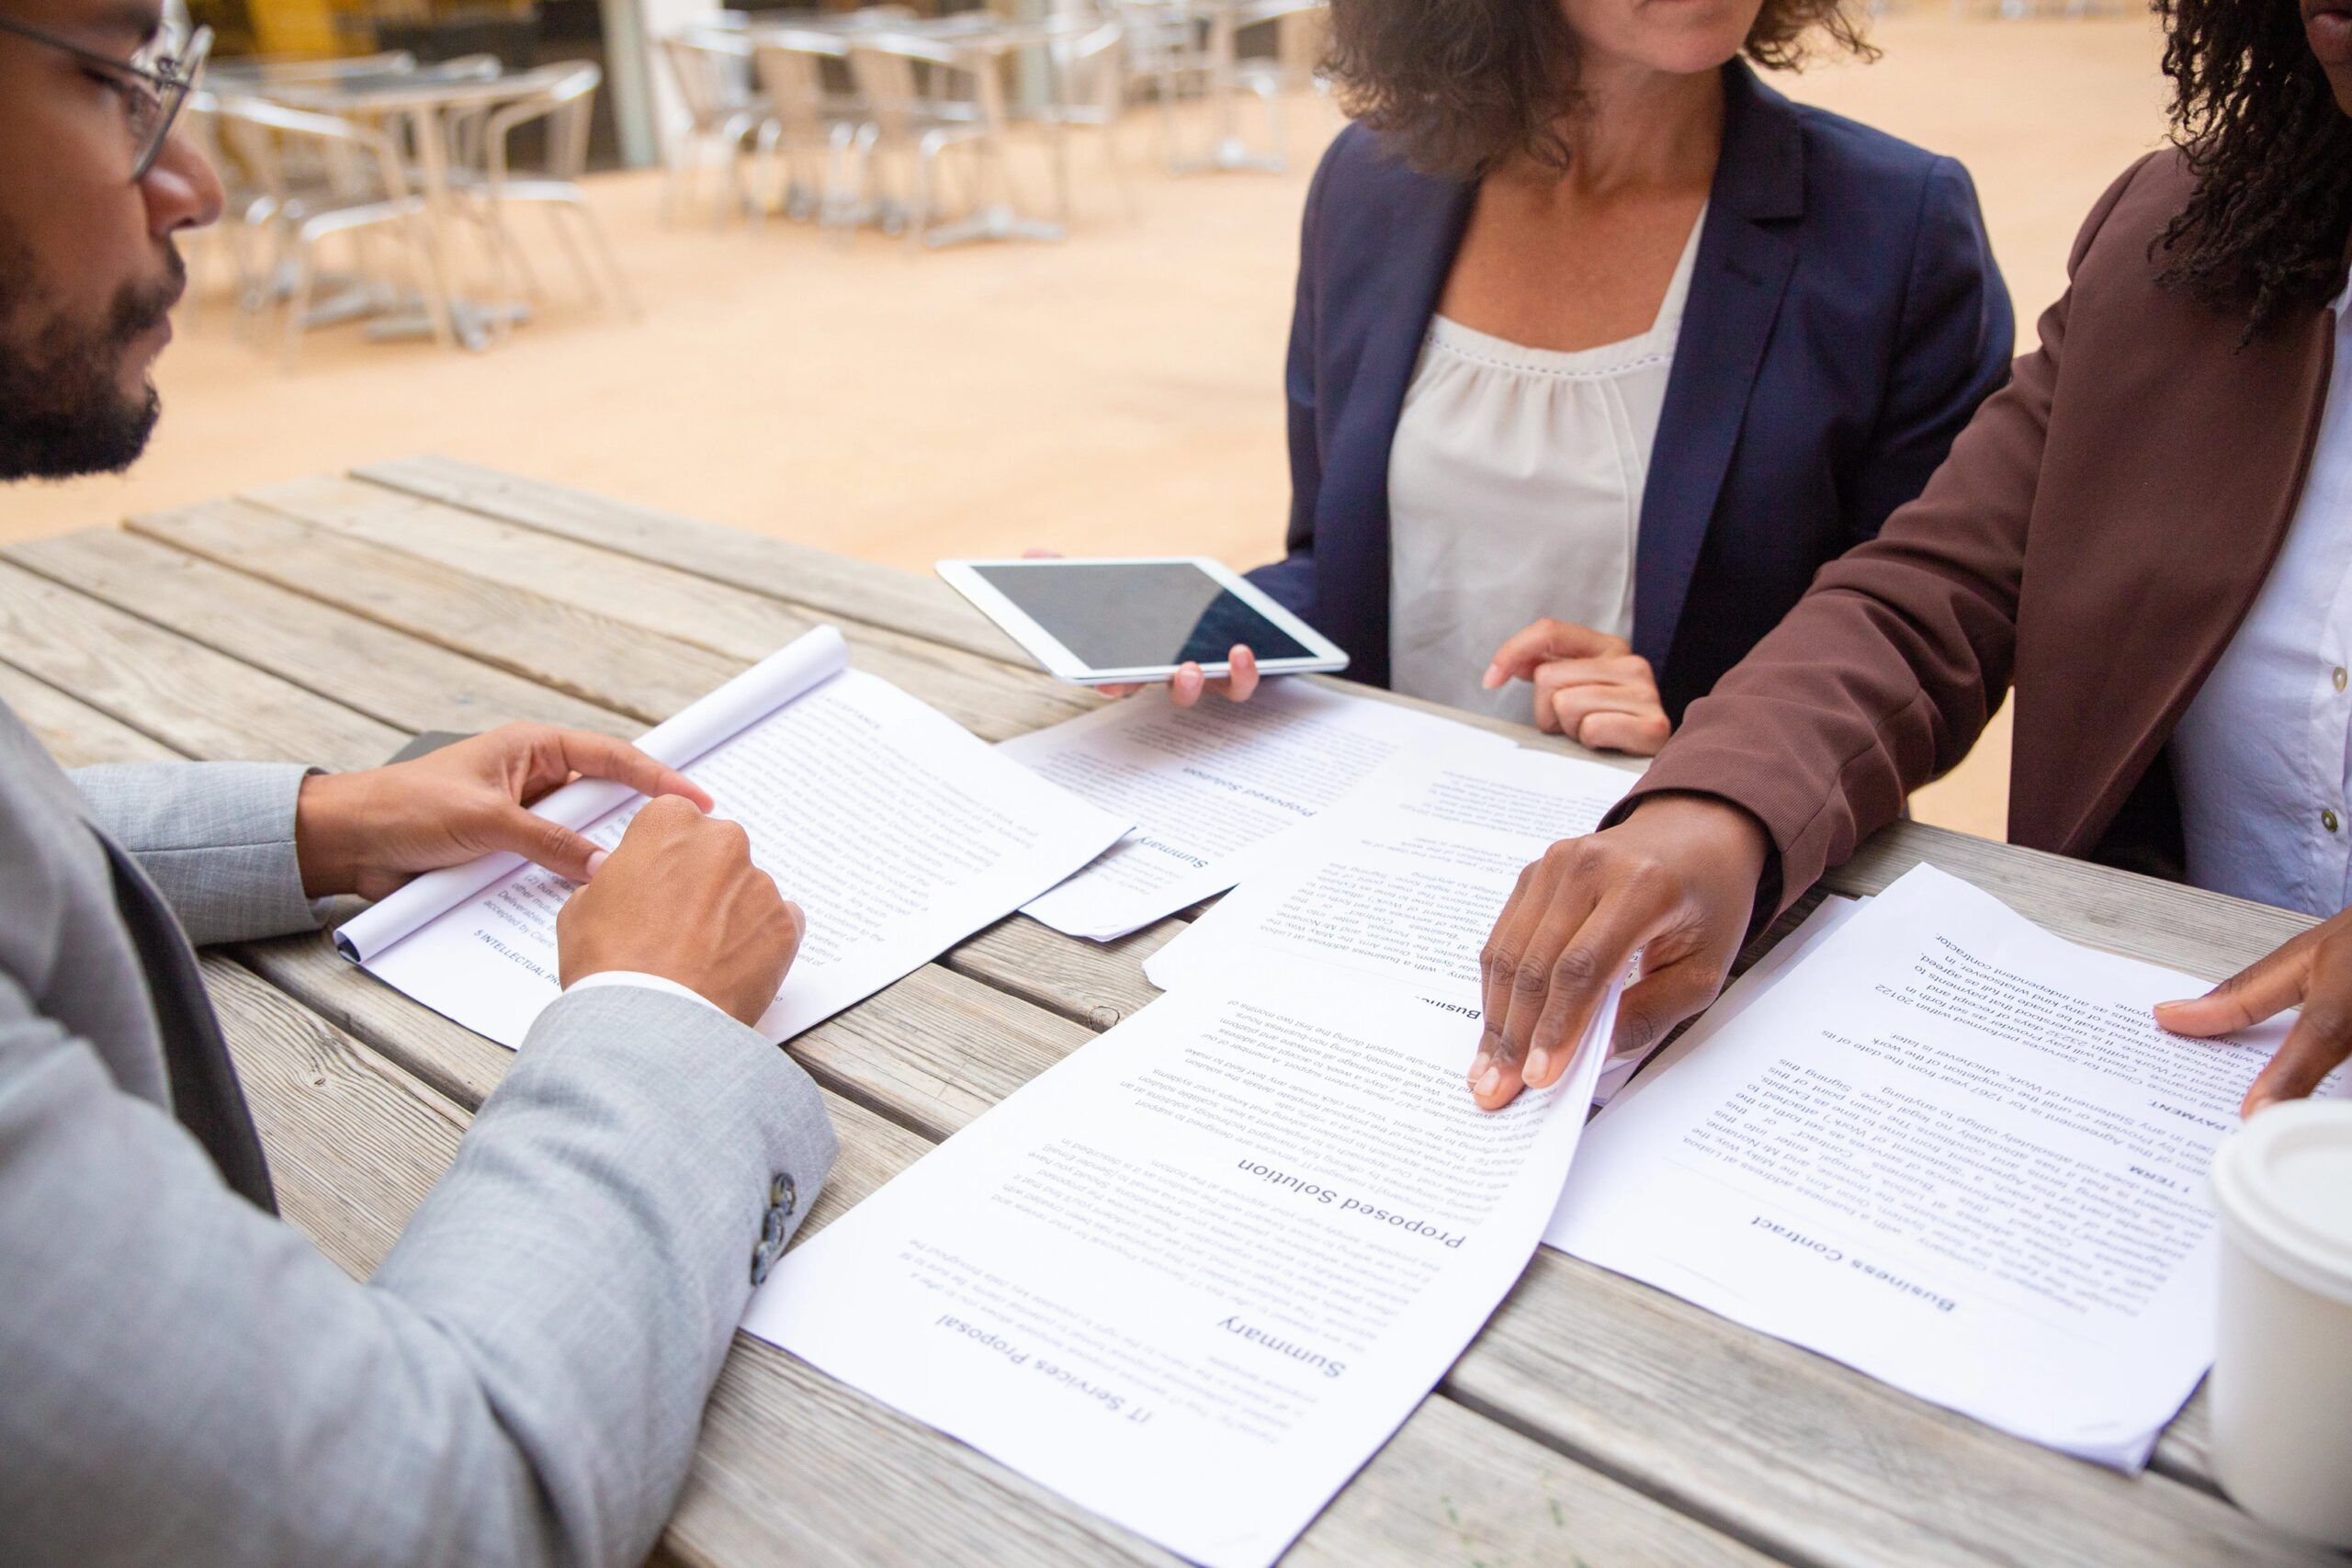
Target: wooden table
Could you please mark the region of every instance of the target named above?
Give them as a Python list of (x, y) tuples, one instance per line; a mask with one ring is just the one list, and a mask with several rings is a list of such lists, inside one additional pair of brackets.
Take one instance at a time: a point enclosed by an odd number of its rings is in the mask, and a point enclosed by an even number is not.
[[(373, 764), (421, 729), (470, 730), (524, 716), (632, 735), (820, 620), (841, 624), (858, 665), (899, 683), (991, 740), (1071, 716), (1098, 700), (1046, 679), (936, 581), (429, 457), (295, 483), (0, 552), (0, 693), (67, 762), (174, 757), (301, 759), (341, 769)], [(2205, 1460), (2201, 1401), (2166, 1433), (2151, 1472), (2132, 1480), (2018, 1442), (1654, 1291), (1545, 1250), (1444, 1381), (1293, 1550), (1295, 1564), (1743, 1565), (2342, 1563), (2279, 1539), (2219, 1497)], [(1169, 1562), (1165, 1553), (763, 1345), (739, 1337), (712, 1404), (695, 1468), (662, 1554), (679, 1562), (916, 1564)], [(510, 1055), (410, 1002), (305, 938), (237, 947), (204, 960), (291, 1219), (355, 1275), (369, 1271), (446, 1164)], [(1180, 923), (1096, 947), (1014, 917), (789, 1046), (829, 1094), (844, 1154), (808, 1224), (820, 1226), (1006, 1093), (1153, 997), (1138, 965)], [(1883, 833), (1831, 883), (1868, 893), (1927, 857), (2072, 938), (2218, 977), (2307, 923), (2289, 914), (1914, 825)]]

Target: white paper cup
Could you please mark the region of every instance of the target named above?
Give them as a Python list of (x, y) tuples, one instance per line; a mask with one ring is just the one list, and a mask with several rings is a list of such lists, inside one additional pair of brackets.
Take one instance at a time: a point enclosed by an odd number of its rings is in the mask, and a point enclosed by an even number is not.
[(2286, 1532), (2333, 1547), (2352, 1547), (2352, 1102), (2304, 1100), (2275, 1105), (2257, 1113), (2223, 1141), (2212, 1166), (2211, 1185), (2221, 1229), (2217, 1350), (2211, 1379), (2212, 1461), (2222, 1486), (2246, 1512)]

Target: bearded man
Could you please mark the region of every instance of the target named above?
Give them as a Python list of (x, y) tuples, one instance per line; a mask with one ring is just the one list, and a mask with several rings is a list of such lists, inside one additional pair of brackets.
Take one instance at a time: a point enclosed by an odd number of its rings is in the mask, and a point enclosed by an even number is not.
[[(410, 762), (340, 776), (292, 765), (187, 763), (62, 772), (0, 705), (0, 1563), (42, 1565), (636, 1563), (649, 1551), (684, 1478), (705, 1402), (748, 1295), (817, 1197), (837, 1147), (814, 1084), (750, 1025), (774, 996), (800, 941), (801, 919), (694, 784), (628, 745), (594, 735), (514, 724)], [(317, 899), (345, 892), (379, 896), (413, 874), (503, 849), (582, 882), (560, 927), (563, 997), (541, 1016), (443, 1179), (369, 1282), (352, 1281), (276, 1215), (267, 1166), (189, 945), (310, 929)], [(0, 479), (58, 478), (124, 467), (140, 453), (159, 411), (149, 376), (185, 278), (173, 238), (218, 216), (221, 188), (200, 157), (171, 133), (206, 40), (164, 28), (154, 0), (0, 0)], [(654, 796), (609, 858), (524, 807), (574, 773), (617, 779)]]

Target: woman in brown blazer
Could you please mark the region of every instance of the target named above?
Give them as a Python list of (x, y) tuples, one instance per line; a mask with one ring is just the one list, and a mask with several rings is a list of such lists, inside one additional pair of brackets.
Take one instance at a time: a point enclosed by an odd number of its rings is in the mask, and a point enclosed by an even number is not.
[[(2073, 250), (2068, 293), (2041, 318), (2041, 343), (1963, 433), (1919, 500), (1893, 514), (1880, 537), (1830, 564), (1782, 624), (1699, 703), (1605, 831), (1560, 844), (1523, 874), (1485, 953), (1487, 1028), (1469, 1081), (1488, 1109), (1556, 1079), (1606, 981), (1642, 949), (1645, 976), (1623, 999), (1618, 1045), (1644, 1045), (1713, 999), (1742, 940), (1901, 811), (1908, 792), (1962, 760), (2013, 684), (2017, 702), (2009, 836), (2017, 843), (2192, 880), (2334, 916), (2204, 998), (2159, 1009), (2160, 1022), (2183, 1033), (2215, 1034), (2301, 1004), (2303, 1018), (2247, 1095), (2246, 1108), (2304, 1094), (2352, 1051), (2352, 912), (2344, 912), (2351, 716), (2344, 655), (2315, 635), (2302, 668), (2280, 631), (2351, 632), (2352, 502), (2352, 372), (2330, 397), (2352, 221), (2352, 0), (2163, 0), (2177, 145), (2129, 169), (2093, 209)], [(2313, 720), (2264, 728), (2243, 762), (2199, 740), (2222, 696)], [(2248, 847), (2267, 843), (2277, 863), (2316, 868), (2290, 892), (2274, 890)], [(2329, 789), (2284, 803), (2278, 778), (2234, 776), (2261, 767)]]

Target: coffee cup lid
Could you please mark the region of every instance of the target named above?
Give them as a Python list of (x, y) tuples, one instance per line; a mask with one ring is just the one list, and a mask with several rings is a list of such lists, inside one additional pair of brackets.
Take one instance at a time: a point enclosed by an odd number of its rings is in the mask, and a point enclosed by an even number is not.
[(2217, 1208), (2232, 1236), (2267, 1267), (2296, 1283), (2335, 1300), (2352, 1303), (2352, 1100), (2328, 1100), (2279, 1102), (2258, 1112), (2224, 1139), (2212, 1166), (2211, 1185)]

